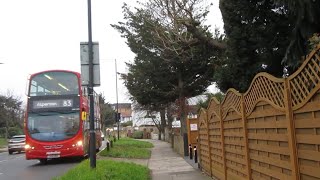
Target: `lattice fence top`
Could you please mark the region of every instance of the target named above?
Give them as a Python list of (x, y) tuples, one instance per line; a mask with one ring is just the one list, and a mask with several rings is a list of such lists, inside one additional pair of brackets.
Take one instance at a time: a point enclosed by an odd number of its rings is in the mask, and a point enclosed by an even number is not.
[[(303, 106), (320, 88), (320, 43), (315, 50), (310, 53), (305, 61), (301, 67), (293, 74), (287, 78), (291, 94), (292, 104), (292, 108), (295, 110)], [(285, 93), (284, 95), (286, 78), (277, 78), (267, 73), (262, 72), (256, 75), (251, 84), (248, 90), (243, 94), (245, 111), (247, 117), (254, 109), (256, 104), (260, 101), (265, 101), (271, 104), (275, 108), (281, 110), (285, 110)], [(229, 109), (234, 109), (237, 113), (241, 114), (241, 100), (242, 94), (232, 88), (227, 91), (225, 98), (221, 104), (222, 116), (223, 119), (227, 114)], [(218, 114), (219, 110), (219, 102), (215, 100), (211, 100), (207, 110), (208, 110), (210, 116), (213, 112), (214, 113)]]
[(234, 89), (229, 89), (227, 92), (222, 104), (222, 120), (225, 117), (229, 109), (233, 109), (239, 114), (241, 114), (241, 94)]
[(246, 112), (247, 115), (251, 113), (253, 110), (255, 106), (259, 101), (263, 100), (268, 102), (276, 108), (283, 110), (285, 106), (284, 99), (284, 79), (276, 78), (266, 73), (260, 73), (255, 76), (248, 90), (244, 95), (245, 108)]
[(199, 112), (199, 119), (198, 117), (199, 121), (199, 126), (202, 127), (203, 126), (207, 128), (207, 113), (205, 109), (201, 108)]
[(214, 97), (212, 98), (211, 99), (207, 108), (208, 114), (210, 116), (213, 114), (217, 115), (215, 116), (220, 116), (219, 110), (220, 104), (220, 102)]
[(292, 106), (294, 110), (298, 109), (302, 106), (319, 90), (320, 86), (320, 45), (318, 45), (316, 49), (309, 54), (307, 58), (304, 62), (303, 64), (295, 73), (288, 77), (290, 89), (291, 89)]

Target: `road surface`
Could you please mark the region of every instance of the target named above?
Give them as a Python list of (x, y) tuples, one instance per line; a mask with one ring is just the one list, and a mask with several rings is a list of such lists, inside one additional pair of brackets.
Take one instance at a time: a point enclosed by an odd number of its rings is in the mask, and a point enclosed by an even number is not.
[[(40, 164), (39, 160), (25, 160), (25, 153), (14, 153), (11, 155), (8, 154), (8, 152), (0, 152), (0, 180), (50, 180), (56, 176), (60, 176), (67, 172), (67, 171), (81, 162), (81, 159), (59, 159), (49, 160), (46, 165)], [(103, 142), (101, 150), (105, 147), (105, 142)]]

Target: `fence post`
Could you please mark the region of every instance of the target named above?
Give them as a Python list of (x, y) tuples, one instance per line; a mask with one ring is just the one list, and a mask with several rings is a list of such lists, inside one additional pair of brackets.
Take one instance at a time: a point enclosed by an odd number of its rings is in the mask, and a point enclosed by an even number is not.
[(292, 168), (292, 173), (293, 179), (300, 179), (299, 172), (298, 161), (297, 152), (295, 128), (294, 123), (292, 106), (291, 91), (291, 90), (288, 78), (285, 78), (285, 84), (284, 95), (286, 116), (288, 136), (288, 140), (290, 156), (290, 160)]
[[(198, 130), (197, 143), (197, 148), (198, 146), (200, 150), (199, 136), (199, 130), (200, 128), (198, 124)], [(200, 160), (201, 162), (200, 156), (201, 156), (199, 153), (198, 158), (198, 163), (199, 161), (198, 166), (198, 170), (199, 168), (202, 172), (201, 168), (201, 164), (200, 166), (201, 163)]]
[(248, 178), (246, 179), (252, 179), (251, 170), (251, 166), (249, 154), (248, 139), (248, 131), (246, 121), (246, 112), (245, 107), (244, 96), (245, 95), (241, 94), (241, 107), (242, 123), (244, 135), (245, 145), (245, 158), (247, 167), (246, 172), (247, 170)]
[(219, 112), (220, 124), (221, 140), (222, 157), (223, 159), (224, 179), (227, 179), (227, 170), (226, 163), (225, 148), (224, 133), (224, 128), (222, 116), (222, 106), (223, 105), (219, 104)]
[(212, 164), (211, 149), (210, 142), (209, 127), (209, 115), (206, 111), (206, 121), (207, 125), (206, 123), (207, 129), (207, 137), (208, 143), (209, 157), (210, 172), (210, 176), (212, 177), (213, 176), (212, 169)]
[(201, 150), (200, 135), (200, 119), (198, 116), (198, 124), (197, 122), (198, 126), (198, 132), (197, 143), (197, 147), (199, 147), (199, 160), (198, 167), (202, 172), (202, 168), (201, 164), (202, 166), (201, 161)]
[(194, 160), (196, 164), (198, 162), (197, 157), (197, 149), (195, 145), (194, 148)]
[(189, 145), (189, 153), (190, 159), (193, 159), (192, 147), (190, 143)]

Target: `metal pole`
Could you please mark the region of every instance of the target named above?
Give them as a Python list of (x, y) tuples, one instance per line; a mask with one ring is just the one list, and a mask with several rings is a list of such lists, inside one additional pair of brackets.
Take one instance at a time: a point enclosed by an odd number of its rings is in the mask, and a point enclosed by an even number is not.
[(119, 114), (118, 103), (118, 94), (117, 79), (117, 73), (118, 75), (117, 68), (117, 62), (115, 58), (115, 65), (116, 79), (116, 102), (117, 100), (116, 107), (116, 111), (117, 115), (116, 113), (117, 120), (116, 118), (117, 122), (117, 127), (118, 141), (119, 139), (119, 128), (120, 120), (118, 116), (119, 115), (118, 112)]
[(96, 166), (96, 146), (95, 139), (94, 114), (94, 99), (93, 82), (94, 78), (93, 77), (93, 62), (92, 33), (91, 14), (91, 0), (88, 0), (88, 45), (89, 53), (89, 85), (88, 90), (90, 101), (90, 114), (89, 118), (90, 126), (90, 139), (89, 143), (90, 149), (89, 153), (90, 157), (90, 166), (91, 168), (95, 168)]

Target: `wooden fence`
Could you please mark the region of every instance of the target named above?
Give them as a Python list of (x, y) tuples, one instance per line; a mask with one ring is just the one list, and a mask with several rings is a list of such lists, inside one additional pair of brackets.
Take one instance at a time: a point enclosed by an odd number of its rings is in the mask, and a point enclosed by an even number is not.
[(235, 89), (228, 90), (224, 99), (220, 104), (214, 97), (210, 103), (207, 109), (201, 109), (199, 116), (199, 145), (198, 149), (201, 168), (204, 172), (219, 179), (290, 179), (320, 179), (320, 46), (318, 46), (307, 58), (300, 68), (293, 74), (287, 78), (276, 78), (266, 73), (260, 73), (255, 77), (246, 93), (242, 94), (238, 93)]

